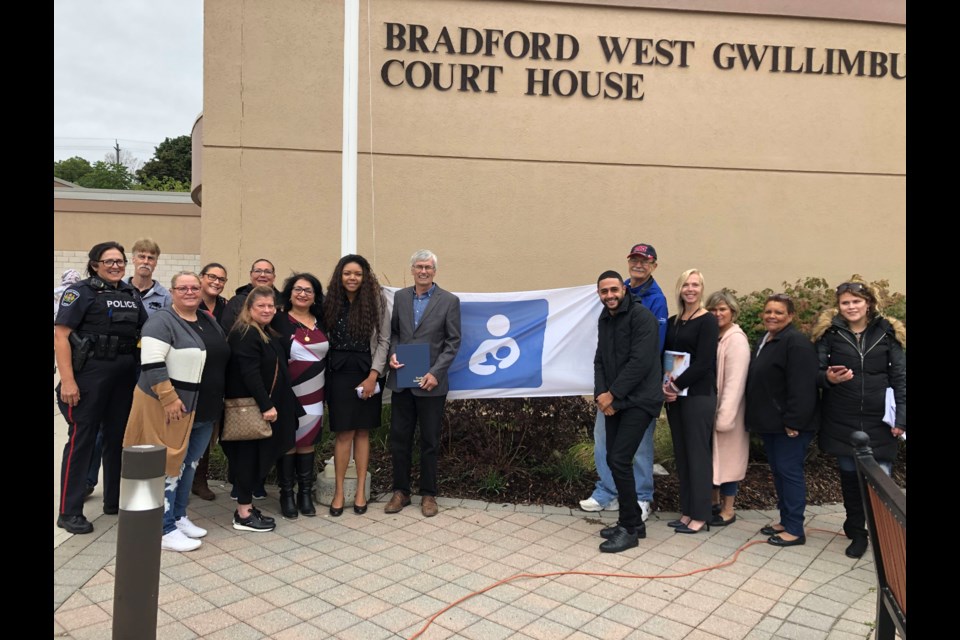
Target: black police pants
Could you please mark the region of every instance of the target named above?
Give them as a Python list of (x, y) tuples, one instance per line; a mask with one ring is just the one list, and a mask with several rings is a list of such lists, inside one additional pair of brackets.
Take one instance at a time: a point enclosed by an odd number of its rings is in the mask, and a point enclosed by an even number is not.
[(76, 406), (70, 407), (60, 400), (60, 385), (57, 390), (59, 408), (68, 425), (68, 439), (63, 451), (61, 471), (61, 498), (59, 512), (64, 515), (83, 515), (83, 504), (86, 488), (86, 480), (98, 431), (103, 430), (103, 484), (104, 505), (111, 508), (118, 506), (122, 447), (123, 438), (132, 403), (133, 391), (136, 384), (136, 360), (134, 355), (120, 355), (113, 361), (89, 360), (76, 378), (81, 398)]
[(629, 408), (619, 410), (611, 416), (605, 416), (605, 430), (607, 449), (607, 456), (606, 460), (616, 486), (619, 500), (619, 524), (629, 529), (635, 529), (643, 526), (642, 517), (638, 503), (633, 468), (633, 461), (642, 439), (654, 416), (640, 408)]

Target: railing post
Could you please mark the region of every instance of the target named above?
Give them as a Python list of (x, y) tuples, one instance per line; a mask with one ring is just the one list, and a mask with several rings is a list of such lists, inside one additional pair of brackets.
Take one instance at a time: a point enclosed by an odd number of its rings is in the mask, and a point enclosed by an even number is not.
[(156, 640), (157, 618), (166, 456), (166, 447), (154, 445), (138, 445), (123, 449), (122, 460), (115, 579), (112, 638), (116, 640)]

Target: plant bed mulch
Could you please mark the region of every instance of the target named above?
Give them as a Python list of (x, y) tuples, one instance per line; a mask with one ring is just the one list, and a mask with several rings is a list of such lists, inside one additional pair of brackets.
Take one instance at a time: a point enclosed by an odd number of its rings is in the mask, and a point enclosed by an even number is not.
[[(591, 494), (596, 478), (592, 469), (575, 474), (564, 473), (567, 452), (573, 445), (591, 439), (595, 414), (593, 405), (579, 398), (536, 398), (492, 401), (454, 401), (447, 404), (438, 467), (440, 496), (517, 504), (549, 505), (578, 508), (578, 502)], [(806, 476), (809, 505), (842, 502), (836, 462), (831, 456), (816, 455), (807, 460)], [(776, 509), (776, 496), (771, 473), (766, 461), (750, 462), (746, 478), (740, 483), (737, 507), (745, 509)], [(392, 470), (389, 452), (373, 445), (370, 463), (373, 492), (389, 492), (392, 488)], [(677, 511), (679, 506), (678, 482), (675, 474), (655, 477), (655, 509), (663, 511)], [(892, 475), (900, 487), (906, 487), (906, 448), (903, 444)], [(412, 487), (416, 490), (420, 479), (416, 443)]]

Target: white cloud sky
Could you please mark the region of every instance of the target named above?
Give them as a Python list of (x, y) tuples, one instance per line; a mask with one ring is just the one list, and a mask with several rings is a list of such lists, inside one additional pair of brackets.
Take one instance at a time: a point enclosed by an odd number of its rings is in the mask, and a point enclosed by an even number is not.
[(189, 134), (195, 119), (202, 111), (203, 0), (54, 0), (54, 161), (79, 155), (91, 161), (103, 160), (106, 153), (112, 151), (115, 140), (145, 163), (153, 155), (155, 146), (166, 138)]

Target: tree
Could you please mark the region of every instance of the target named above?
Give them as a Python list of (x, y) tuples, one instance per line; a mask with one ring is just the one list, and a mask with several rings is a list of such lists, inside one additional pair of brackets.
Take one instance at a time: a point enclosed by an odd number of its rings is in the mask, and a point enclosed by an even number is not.
[(101, 161), (97, 161), (93, 166), (91, 171), (78, 179), (77, 184), (84, 187), (91, 188), (116, 189), (131, 189), (133, 184), (134, 178), (123, 164), (113, 163), (108, 163)]
[[(133, 153), (126, 149), (121, 149), (119, 153), (119, 163), (125, 166), (131, 175), (135, 175), (143, 163), (140, 159), (133, 155)], [(117, 163), (117, 154), (114, 150), (105, 154), (104, 161), (109, 164)]]
[(150, 177), (133, 185), (132, 189), (139, 190), (164, 191), (190, 192), (190, 184), (185, 184), (171, 177), (168, 176), (161, 179), (156, 177)]
[(186, 185), (191, 183), (192, 144), (189, 134), (173, 138), (167, 138), (155, 148), (154, 157), (144, 165), (137, 173), (138, 180), (145, 185), (150, 178), (156, 178), (162, 182), (164, 178), (170, 178)]
[(68, 159), (54, 163), (54, 177), (62, 179), (70, 182), (77, 183), (80, 178), (90, 173), (94, 169), (88, 161), (80, 156), (75, 156)]

